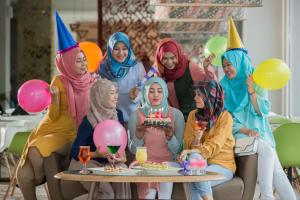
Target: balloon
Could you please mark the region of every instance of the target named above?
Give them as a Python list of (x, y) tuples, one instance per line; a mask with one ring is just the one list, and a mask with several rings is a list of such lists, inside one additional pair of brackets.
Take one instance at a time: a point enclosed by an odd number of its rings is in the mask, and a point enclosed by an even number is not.
[(19, 104), (25, 111), (29, 112), (34, 113), (42, 111), (46, 108), (51, 104), (51, 95), (49, 89), (49, 84), (44, 81), (35, 79), (27, 81), (19, 88), (18, 93), (18, 100)]
[(119, 154), (124, 155), (126, 146), (127, 144), (127, 134), (125, 129), (118, 121), (110, 120), (105, 120), (98, 124), (95, 128), (93, 137), (94, 143), (97, 148), (101, 152), (107, 152), (107, 147), (108, 145), (115, 146), (120, 146), (119, 150), (118, 151)]
[(207, 57), (211, 54), (213, 53), (215, 54), (215, 58), (213, 59), (212, 64), (216, 66), (222, 66), (221, 58), (222, 54), (226, 51), (227, 44), (227, 40), (225, 37), (217, 36), (215, 37), (211, 37), (213, 38), (209, 39), (205, 45), (204, 49), (204, 53), (205, 57)]
[(100, 62), (102, 61), (103, 57), (103, 56), (102, 52), (98, 45), (92, 42), (87, 42), (87, 41), (85, 42), (81, 42), (79, 43), (79, 47), (82, 49), (86, 56), (88, 63), (88, 71), (90, 72), (94, 72), (98, 70)]
[(275, 90), (280, 89), (285, 86), (288, 82), (290, 78), (290, 72), (289, 68), (282, 60), (274, 58), (272, 58), (264, 61), (259, 64), (256, 68), (253, 75), (254, 81), (261, 87), (265, 89), (271, 90)]

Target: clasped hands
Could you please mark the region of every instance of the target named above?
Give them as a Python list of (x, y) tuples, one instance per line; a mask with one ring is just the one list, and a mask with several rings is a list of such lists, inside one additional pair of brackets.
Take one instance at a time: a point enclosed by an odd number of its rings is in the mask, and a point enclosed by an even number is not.
[(122, 163), (126, 162), (126, 160), (125, 156), (121, 156), (118, 152), (114, 155), (116, 156), (114, 158), (113, 155), (111, 153), (107, 152), (101, 152), (98, 150), (100, 148), (96, 148), (98, 149), (93, 153), (95, 153), (95, 158), (105, 158), (107, 159), (109, 163), (113, 163), (117, 162)]

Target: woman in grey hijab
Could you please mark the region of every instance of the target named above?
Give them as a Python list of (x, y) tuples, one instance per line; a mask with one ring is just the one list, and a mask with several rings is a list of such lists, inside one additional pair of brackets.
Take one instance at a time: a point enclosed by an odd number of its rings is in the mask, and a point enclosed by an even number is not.
[[(91, 160), (87, 163), (87, 167), (101, 167), (113, 162), (113, 158), (111, 154), (107, 153), (102, 153), (98, 151), (93, 141), (93, 137), (94, 129), (98, 124), (105, 120), (117, 120), (121, 118), (121, 114), (118, 115), (118, 111), (116, 109), (118, 94), (117, 89), (113, 82), (106, 79), (98, 79), (94, 84), (90, 92), (90, 104), (88, 112), (78, 129), (77, 136), (72, 146), (71, 153), (71, 157), (72, 159), (69, 168), (71, 170), (80, 170), (82, 166), (78, 158), (80, 146), (90, 146), (90, 150)], [(129, 184), (125, 183), (100, 183), (100, 186), (95, 195), (97, 199), (131, 199), (131, 192)], [(125, 167), (126, 157), (125, 155), (120, 155), (115, 158), (114, 162), (123, 167)], [(91, 184), (87, 182), (81, 182), (81, 183), (85, 189), (89, 190)], [(79, 198), (86, 199), (86, 195)]]

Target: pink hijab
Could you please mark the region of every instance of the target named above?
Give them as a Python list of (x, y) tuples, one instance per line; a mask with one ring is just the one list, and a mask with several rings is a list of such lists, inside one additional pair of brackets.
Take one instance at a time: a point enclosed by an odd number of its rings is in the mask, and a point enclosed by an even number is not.
[(56, 66), (60, 73), (60, 77), (64, 85), (66, 92), (68, 104), (68, 112), (71, 117), (75, 118), (77, 127), (79, 126), (83, 118), (87, 113), (89, 105), (89, 92), (91, 87), (93, 83), (93, 79), (90, 73), (87, 72), (83, 75), (79, 75), (74, 72), (74, 67), (78, 53), (82, 52), (78, 46), (66, 52), (61, 53), (57, 53), (56, 60)]

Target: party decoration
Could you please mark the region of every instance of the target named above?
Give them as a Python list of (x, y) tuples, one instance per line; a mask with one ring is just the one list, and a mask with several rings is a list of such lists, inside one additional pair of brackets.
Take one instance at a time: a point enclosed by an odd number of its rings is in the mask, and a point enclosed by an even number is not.
[(66, 27), (63, 21), (59, 15), (57, 11), (55, 12), (56, 22), (57, 32), (58, 40), (58, 44), (59, 52), (61, 53), (66, 52), (76, 47), (78, 47), (77, 43), (75, 41), (70, 33)]
[(125, 154), (125, 150), (127, 143), (127, 134), (125, 129), (118, 121), (112, 120), (105, 120), (98, 124), (95, 129), (93, 137), (94, 143), (97, 148), (100, 152), (106, 152), (109, 150), (106, 148), (118, 148), (117, 152), (121, 155)]
[(206, 44), (205, 43), (204, 51), (205, 49), (204, 53), (205, 57), (207, 57), (213, 53), (214, 55), (215, 53), (215, 58), (213, 59), (212, 64), (216, 66), (222, 66), (221, 59), (222, 54), (226, 51), (226, 44), (227, 40), (225, 37), (217, 36), (208, 40)]
[(227, 38), (227, 50), (232, 49), (240, 48), (244, 48), (243, 44), (241, 40), (238, 32), (235, 25), (232, 17), (230, 17), (229, 22), (229, 28)]
[(46, 108), (51, 104), (51, 95), (49, 90), (49, 86), (47, 82), (40, 80), (34, 79), (32, 80), (27, 81), (19, 88), (18, 93), (18, 100), (19, 104), (25, 111), (29, 112), (34, 113), (42, 111)]
[(81, 42), (79, 43), (79, 47), (82, 49), (86, 56), (88, 63), (88, 71), (92, 73), (92, 72), (96, 72), (98, 70), (100, 62), (102, 61), (103, 57), (102, 51), (101, 51), (100, 47), (96, 44), (92, 42), (84, 41), (86, 42)]
[(253, 75), (254, 81), (261, 87), (265, 89), (272, 90), (276, 90), (280, 89), (286, 85), (290, 79), (290, 72), (289, 68), (282, 60), (274, 58), (272, 58), (264, 61), (259, 64), (256, 68)]
[(143, 86), (146, 81), (152, 77), (154, 77), (158, 76), (158, 71), (156, 67), (155, 66), (151, 66), (150, 69), (147, 74), (145, 74), (142, 80), (138, 81), (137, 86), (138, 88), (139, 86), (139, 88)]

